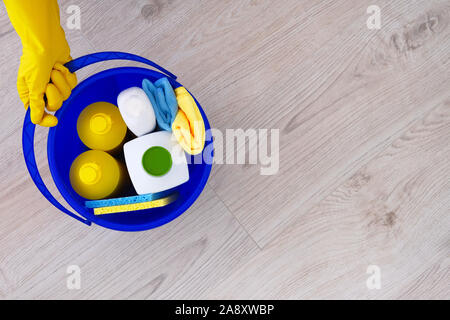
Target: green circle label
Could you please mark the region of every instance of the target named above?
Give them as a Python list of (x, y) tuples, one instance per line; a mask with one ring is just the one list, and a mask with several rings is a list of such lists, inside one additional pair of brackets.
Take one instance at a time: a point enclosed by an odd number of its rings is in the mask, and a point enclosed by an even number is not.
[(172, 160), (170, 152), (164, 148), (160, 146), (156, 146), (148, 149), (144, 154), (142, 159), (142, 163), (143, 167), (147, 173), (153, 176), (162, 176), (169, 172), (172, 166)]

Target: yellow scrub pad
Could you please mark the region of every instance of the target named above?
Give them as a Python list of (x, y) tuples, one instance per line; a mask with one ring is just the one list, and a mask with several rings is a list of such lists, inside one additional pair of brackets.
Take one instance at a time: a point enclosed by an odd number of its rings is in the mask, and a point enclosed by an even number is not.
[(94, 215), (101, 215), (117, 213), (129, 212), (143, 210), (153, 208), (163, 207), (172, 203), (178, 198), (178, 194), (175, 194), (168, 197), (148, 202), (131, 204), (97, 208), (94, 209)]

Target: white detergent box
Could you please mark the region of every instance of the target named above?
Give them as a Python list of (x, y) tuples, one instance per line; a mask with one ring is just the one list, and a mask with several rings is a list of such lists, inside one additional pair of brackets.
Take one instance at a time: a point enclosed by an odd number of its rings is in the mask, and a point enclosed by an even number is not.
[(181, 185), (189, 180), (189, 174), (187, 162), (185, 154), (181, 146), (180, 146), (171, 132), (163, 131), (148, 134), (135, 139), (124, 144), (124, 150), (126, 165), (133, 185), (137, 193), (140, 195), (165, 191)]

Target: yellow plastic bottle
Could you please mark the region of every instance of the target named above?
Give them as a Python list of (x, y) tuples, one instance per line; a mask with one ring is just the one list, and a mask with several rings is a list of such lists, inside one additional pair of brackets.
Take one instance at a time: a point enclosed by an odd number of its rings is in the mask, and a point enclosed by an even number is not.
[(81, 196), (90, 200), (96, 200), (105, 199), (117, 195), (129, 182), (129, 180), (125, 166), (106, 152), (97, 150), (90, 150), (78, 156), (72, 164), (70, 171), (70, 179), (73, 189)]
[(77, 131), (82, 142), (91, 149), (100, 150), (108, 152), (113, 152), (119, 149), (125, 138), (127, 131), (127, 127), (117, 107), (111, 103), (105, 102), (97, 102), (90, 105), (83, 110), (80, 115), (77, 122)]

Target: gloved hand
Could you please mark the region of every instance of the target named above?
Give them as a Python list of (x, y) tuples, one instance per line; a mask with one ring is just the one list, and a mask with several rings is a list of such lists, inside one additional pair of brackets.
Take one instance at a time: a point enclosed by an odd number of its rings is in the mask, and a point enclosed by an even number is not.
[(64, 31), (61, 27), (60, 23), (59, 8), (56, 0), (4, 0), (5, 5), (12, 24), (21, 39), (23, 50), (18, 75), (17, 86), (20, 98), (26, 108), (31, 107), (31, 122), (49, 127), (57, 125), (57, 118), (46, 112), (45, 108), (49, 111), (55, 111), (61, 107), (63, 101), (69, 97), (77, 82), (76, 76), (62, 65), (71, 60), (70, 49), (66, 40)]

